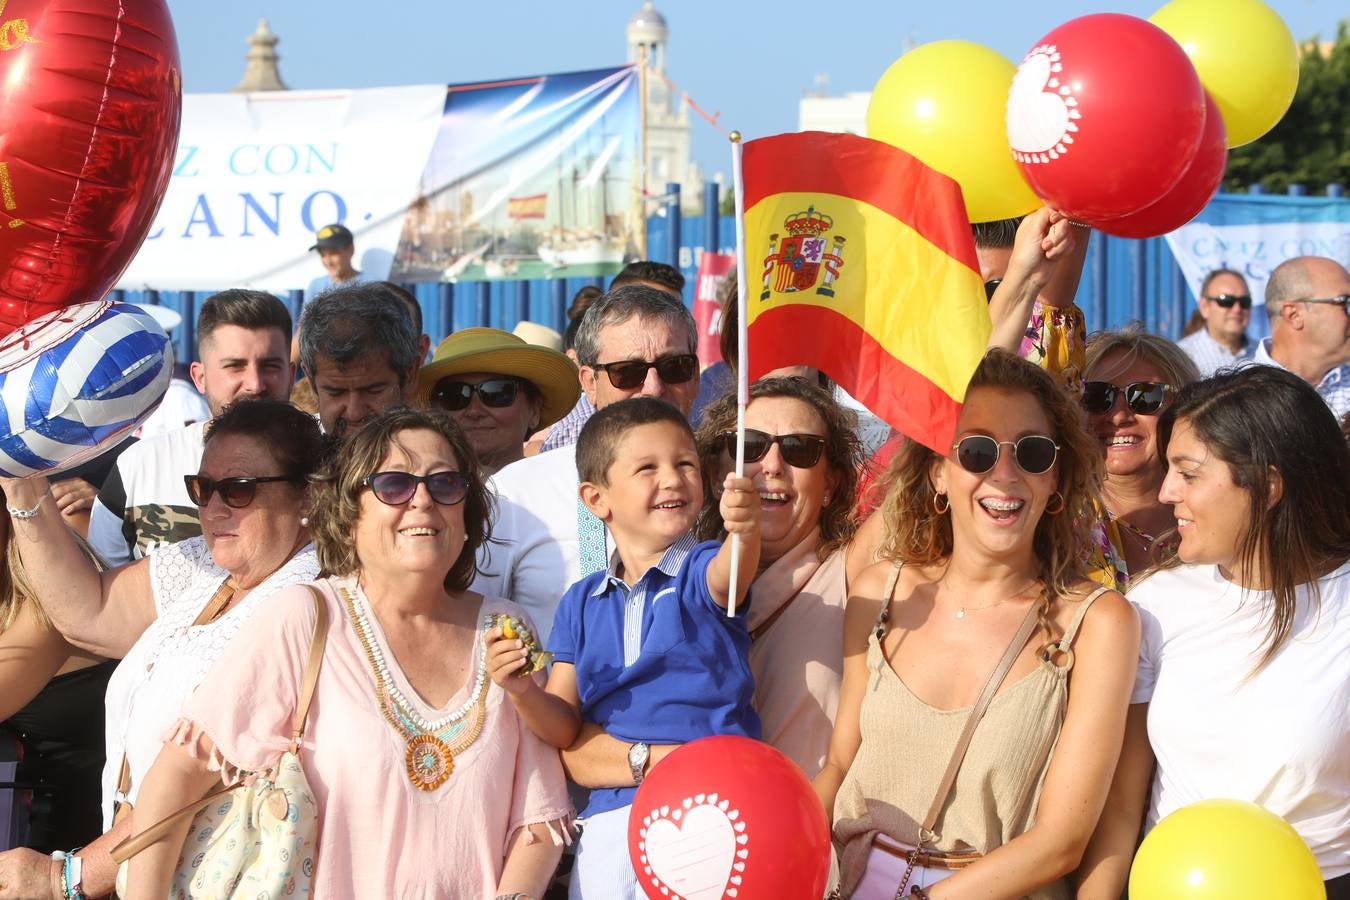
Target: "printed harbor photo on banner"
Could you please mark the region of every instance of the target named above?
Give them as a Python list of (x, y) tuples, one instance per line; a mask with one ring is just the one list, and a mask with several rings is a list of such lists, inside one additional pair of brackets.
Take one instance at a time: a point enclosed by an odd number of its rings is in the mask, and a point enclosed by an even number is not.
[(626, 256), (636, 253), (640, 208), (636, 189), (639, 119), (637, 70), (634, 66), (449, 87), (441, 127), (404, 224), (390, 277), (400, 282), (605, 276), (618, 273)]

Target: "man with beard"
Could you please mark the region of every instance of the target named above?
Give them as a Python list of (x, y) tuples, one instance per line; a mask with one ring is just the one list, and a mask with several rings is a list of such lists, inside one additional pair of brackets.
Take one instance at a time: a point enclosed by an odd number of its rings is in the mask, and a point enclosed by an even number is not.
[(305, 306), (300, 323), (300, 363), (315, 392), (319, 417), (325, 432), (340, 439), (378, 413), (414, 401), (422, 359), (418, 354), (418, 335), (406, 306), (398, 302), (389, 302), (389, 296), (379, 284), (362, 283), (330, 289)]
[[(173, 429), (132, 446), (120, 455), (92, 507), (89, 532), (90, 543), (111, 566), (144, 556), (157, 545), (173, 543), (202, 534), (197, 508), (188, 497), (183, 476), (197, 473), (202, 455), (205, 423), (199, 422)], [(294, 374), (288, 355), (292, 322), (282, 301), (267, 292), (236, 289), (217, 293), (203, 302), (197, 322), (198, 357), (188, 370), (197, 390), (203, 394), (213, 418), (229, 404), (239, 398), (289, 399)]]

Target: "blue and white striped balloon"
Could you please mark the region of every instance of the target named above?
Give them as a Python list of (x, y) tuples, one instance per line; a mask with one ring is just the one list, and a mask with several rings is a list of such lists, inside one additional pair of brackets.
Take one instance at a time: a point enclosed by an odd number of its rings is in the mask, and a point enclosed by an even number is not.
[(0, 339), (0, 474), (17, 477), (67, 468), (88, 460), (138, 427), (160, 402), (172, 377), (174, 358), (170, 341), (150, 315), (135, 306), (104, 300), (73, 305), (41, 316)]

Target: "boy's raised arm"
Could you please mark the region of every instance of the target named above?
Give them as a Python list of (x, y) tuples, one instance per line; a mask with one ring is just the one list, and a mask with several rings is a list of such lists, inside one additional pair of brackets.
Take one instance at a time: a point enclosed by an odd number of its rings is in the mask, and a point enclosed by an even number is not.
[[(727, 537), (707, 569), (707, 585), (714, 601), (725, 609), (730, 603), (730, 576), (734, 544), (739, 558), (738, 581), (736, 587), (736, 601), (739, 606), (756, 575), (760, 556), (760, 523), (761, 501), (751, 479), (728, 474), (724, 482), (720, 508)], [(742, 537), (738, 544), (732, 538), (738, 534)]]

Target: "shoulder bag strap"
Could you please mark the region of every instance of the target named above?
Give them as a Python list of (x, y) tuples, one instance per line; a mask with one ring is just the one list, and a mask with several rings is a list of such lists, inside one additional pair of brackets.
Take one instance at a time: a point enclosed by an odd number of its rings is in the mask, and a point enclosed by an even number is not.
[(307, 585), (313, 596), (316, 614), (316, 619), (308, 657), (303, 674), (299, 698), (293, 720), (292, 749), (297, 751), (304, 732), (307, 716), (322, 665), (329, 625), (329, 620), (327, 604), (319, 589), (311, 583)]
[(935, 797), (920, 828), (920, 846), (936, 838), (933, 827), (948, 797), (977, 725), (982, 716), (1017, 657), (1038, 624), (1038, 602), (1032, 602), (1018, 630), (989, 677), (969, 714), (956, 744), (950, 761), (942, 777)]
[[(300, 696), (293, 722), (292, 748), (298, 748), (321, 665), (329, 623), (327, 604), (318, 590), (309, 584), (314, 596), (316, 619), (309, 655), (302, 678)], [(221, 788), (177, 810), (141, 832), (123, 841), (111, 851), (111, 858), (119, 865), (159, 841), (183, 821), (189, 820), (205, 807), (231, 793), (235, 786)]]

